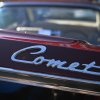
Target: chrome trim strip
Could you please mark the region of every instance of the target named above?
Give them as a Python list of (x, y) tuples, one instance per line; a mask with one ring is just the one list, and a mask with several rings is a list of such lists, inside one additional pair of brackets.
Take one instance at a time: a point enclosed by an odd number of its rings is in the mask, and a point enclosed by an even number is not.
[[(49, 83), (36, 81), (32, 80), (28, 80), (20, 78), (20, 79), (17, 77), (15, 77), (11, 76), (13, 77), (5, 76), (7, 77), (0, 75), (0, 80), (5, 81), (18, 83), (23, 84), (34, 86), (36, 86), (48, 88), (60, 90), (73, 92), (78, 93), (86, 94), (91, 95), (100, 96), (100, 92), (96, 92), (91, 90), (86, 90), (74, 88), (67, 87), (63, 86), (57, 86), (59, 85), (55, 84), (54, 85)], [(85, 80), (72, 78), (66, 77), (64, 77), (53, 75), (44, 74), (32, 72), (25, 71), (15, 70), (13, 69), (0, 67), (0, 71), (2, 72), (6, 72), (10, 73), (14, 74), (13, 73), (17, 74), (21, 76), (27, 76), (32, 75), (30, 76), (34, 75), (32, 76), (38, 76), (46, 78), (57, 79), (76, 81), (81, 82), (85, 82), (89, 83), (96, 84), (100, 85), (100, 82), (89, 81)]]
[(37, 72), (38, 73), (34, 72), (25, 71), (17, 70), (9, 68), (0, 67), (0, 71), (4, 71), (12, 73), (12, 72), (15, 73), (25, 75), (33, 75), (38, 76), (42, 77), (40, 76), (54, 79), (60, 79), (74, 81), (81, 82), (95, 84), (100, 85), (100, 81), (94, 81), (82, 79), (72, 78), (62, 76), (52, 75), (39, 73)]
[(17, 79), (13, 78), (15, 79), (11, 78), (13, 79), (3, 77), (1, 78), (0, 76), (0, 80), (5, 81), (17, 83), (22, 84), (34, 86), (48, 88), (53, 89), (66, 91), (71, 92), (85, 94), (97, 96), (100, 96), (100, 92), (97, 92), (85, 90), (74, 88), (67, 87), (59, 86), (52, 86), (52, 85), (41, 82), (33, 81), (25, 80), (19, 79), (15, 78)]

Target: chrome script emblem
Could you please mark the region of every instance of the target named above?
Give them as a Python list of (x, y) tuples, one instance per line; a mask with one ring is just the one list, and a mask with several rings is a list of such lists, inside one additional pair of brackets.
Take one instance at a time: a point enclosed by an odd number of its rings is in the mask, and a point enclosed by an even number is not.
[[(100, 69), (100, 66), (98, 66), (96, 65), (96, 61), (93, 60), (87, 64), (83, 63), (85, 64), (81, 64), (80, 62), (71, 62), (71, 64), (67, 65), (65, 65), (69, 63), (66, 61), (61, 61), (61, 59), (56, 60), (55, 58), (49, 59), (41, 55), (46, 52), (47, 48), (46, 46), (42, 45), (34, 45), (36, 46), (32, 46), (24, 48), (19, 50), (14, 53), (13, 54), (11, 57), (11, 59), (12, 61), (22, 63), (36, 65), (40, 65), (44, 63), (44, 62), (46, 63), (46, 67), (57, 68), (57, 69), (66, 70), (78, 72), (83, 73), (95, 75), (98, 75), (99, 77), (100, 73), (100, 72), (96, 72), (92, 70), (90, 71), (91, 68)], [(28, 54), (31, 55), (37, 55), (37, 56), (35, 59), (34, 57), (32, 61), (30, 61), (26, 60), (17, 58), (17, 56), (27, 50), (31, 50), (30, 49), (34, 50), (30, 53)], [(83, 67), (82, 69), (78, 68), (79, 66)], [(35, 51), (35, 49), (38, 49), (38, 51)]]

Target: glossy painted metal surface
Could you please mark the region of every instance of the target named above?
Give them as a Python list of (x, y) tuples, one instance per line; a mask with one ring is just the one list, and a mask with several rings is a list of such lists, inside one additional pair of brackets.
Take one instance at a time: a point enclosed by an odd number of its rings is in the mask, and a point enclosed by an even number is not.
[(100, 7), (99, 4), (93, 3), (75, 3), (71, 2), (73, 3), (68, 2), (70, 3), (60, 2), (0, 2), (0, 7), (13, 7), (20, 6), (18, 7), (23, 6), (39, 6), (43, 7), (41, 6), (50, 7), (63, 7), (76, 8), (85, 8), (83, 9), (87, 8), (85, 9), (91, 9), (95, 10), (100, 11)]
[[(31, 3), (32, 1), (35, 2), (76, 2), (74, 3), (80, 2), (84, 3), (85, 2), (87, 3), (91, 1), (89, 0), (83, 0), (85, 1), (82, 0), (42, 0), (44, 1), (38, 0), (29, 0)], [(8, 1), (16, 2), (20, 1), (25, 2), (26, 1), (27, 3), (28, 0), (10, 0)]]
[(100, 46), (96, 46), (84, 41), (79, 40), (67, 39), (59, 37), (55, 37), (40, 35), (38, 35), (30, 33), (25, 33), (17, 32), (13, 31), (15, 32), (11, 31), (2, 31), (1, 29), (0, 34), (0, 38), (9, 40), (20, 41), (28, 42), (35, 43), (40, 43), (48, 45), (59, 46), (63, 47), (74, 48), (84, 50), (95, 51), (100, 52)]
[[(67, 91), (75, 92), (79, 93), (83, 93), (92, 95), (96, 95), (100, 96), (100, 74), (99, 70), (100, 60), (99, 61), (100, 53), (100, 48), (99, 46), (95, 46), (86, 42), (78, 40), (74, 40), (61, 38), (57, 37), (52, 37), (40, 35), (36, 35), (31, 33), (24, 33), (9, 31), (5, 31), (1, 30), (0, 33), (0, 50), (1, 54), (0, 54), (2, 59), (0, 63), (0, 79), (2, 80), (20, 83), (23, 84), (33, 85), (38, 86), (56, 89)], [(44, 52), (44, 54), (39, 56), (41, 56), (45, 57), (46, 61), (49, 60), (46, 58), (49, 58), (50, 62), (52, 59), (61, 59), (66, 60), (67, 54), (69, 58), (69, 62), (71, 63), (70, 59), (71, 60), (74, 61), (75, 57), (75, 55), (81, 55), (78, 57), (80, 63), (85, 62), (91, 61), (92, 60), (97, 62), (98, 66), (95, 66), (98, 68), (98, 72), (97, 76), (95, 73), (84, 73), (79, 70), (79, 72), (74, 72), (75, 70), (70, 71), (68, 70), (66, 71), (62, 69), (58, 69), (61, 67), (55, 67), (54, 65), (55, 69), (51, 64), (51, 68), (47, 67), (47, 65), (43, 64), (42, 65), (43, 61), (42, 59), (40, 64), (37, 62), (30, 64), (27, 64), (30, 63), (28, 60), (28, 63), (23, 59), (24, 60), (17, 60), (17, 61), (12, 58), (12, 61), (10, 60), (9, 59), (12, 54), (13, 56), (13, 53), (18, 51), (28, 46), (40, 46), (44, 48), (46, 47), (47, 48), (47, 52)], [(26, 57), (27, 51), (26, 53), (21, 55), (22, 56)], [(64, 62), (60, 61), (60, 65), (61, 64)], [(81, 57), (84, 56), (84, 59)], [(35, 66), (39, 66), (38, 68)], [(51, 62), (46, 63), (48, 64)], [(3, 59), (2, 57), (3, 55)]]

